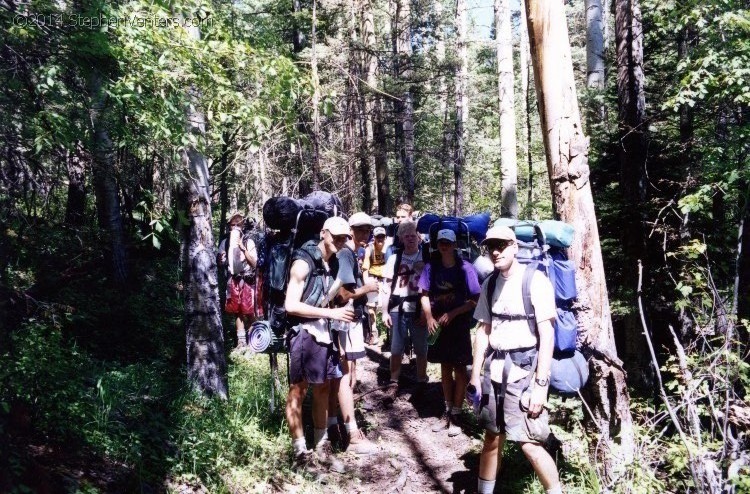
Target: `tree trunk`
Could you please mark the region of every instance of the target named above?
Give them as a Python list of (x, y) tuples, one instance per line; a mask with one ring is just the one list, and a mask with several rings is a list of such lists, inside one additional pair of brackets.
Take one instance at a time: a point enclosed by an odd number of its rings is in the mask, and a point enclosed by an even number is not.
[(575, 227), (576, 236), (567, 254), (577, 267), (576, 278), (579, 295), (577, 319), (582, 332), (582, 344), (593, 351), (591, 380), (584, 394), (594, 413), (587, 421), (588, 430), (600, 433), (598, 440), (592, 443), (591, 451), (595, 453), (594, 460), (604, 468), (603, 477), (608, 481), (614, 477), (622, 466), (632, 461), (634, 454), (634, 440), (632, 419), (629, 406), (629, 396), (621, 361), (617, 358), (596, 217), (589, 179), (588, 154), (588, 141), (582, 130), (574, 78), (564, 5), (562, 0), (528, 0), (526, 10), (538, 103), (555, 216)]
[(317, 0), (313, 0), (312, 15), (311, 54), (311, 83), (313, 87), (312, 104), (312, 136), (311, 134), (312, 150), (311, 177), (313, 190), (320, 190), (320, 164), (319, 160), (320, 120), (319, 110), (320, 98), (320, 87), (318, 75), (317, 56), (316, 47), (317, 49)]
[(367, 49), (365, 53), (365, 64), (367, 72), (367, 84), (369, 88), (368, 113), (372, 136), (372, 149), (375, 167), (376, 197), (378, 214), (387, 215), (391, 214), (390, 187), (387, 159), (387, 145), (382, 110), (382, 98), (378, 90), (378, 83), (377, 74), (378, 60), (376, 54), (378, 49), (375, 36), (375, 27), (372, 0), (363, 0), (363, 37)]
[(605, 88), (605, 58), (604, 35), (605, 24), (602, 0), (585, 0), (587, 35), (586, 42), (587, 64), (587, 88), (598, 98), (590, 103), (588, 114), (587, 128), (591, 129), (590, 125), (595, 122), (603, 122), (606, 117), (606, 106), (603, 100), (598, 100)]
[(455, 136), (456, 142), (454, 164), (455, 193), (454, 200), (454, 216), (460, 216), (463, 212), (464, 201), (463, 178), (463, 171), (465, 167), (466, 155), (465, 128), (468, 121), (468, 105), (467, 82), (468, 75), (467, 32), (467, 17), (466, 0), (456, 0), (456, 20), (455, 25), (457, 37), (457, 54), (458, 62), (455, 85), (456, 111), (456, 124)]
[(106, 94), (103, 87), (103, 75), (95, 69), (90, 75), (88, 87), (91, 100), (89, 111), (89, 117), (93, 127), (92, 132), (92, 173), (97, 207), (98, 221), (101, 228), (107, 235), (110, 248), (111, 263), (113, 278), (117, 284), (124, 284), (127, 278), (126, 253), (122, 218), (120, 210), (120, 203), (119, 190), (115, 174), (115, 150), (109, 135), (105, 112), (106, 108)]
[(65, 224), (75, 227), (80, 226), (84, 223), (85, 217), (86, 196), (85, 185), (85, 161), (83, 157), (83, 147), (81, 141), (76, 141), (73, 149), (67, 151), (66, 162), (67, 167), (68, 189), (65, 219)]
[[(224, 341), (218, 290), (218, 277), (211, 218), (211, 202), (210, 179), (207, 161), (198, 149), (191, 145), (181, 151), (181, 162), (186, 175), (182, 190), (182, 206), (190, 223), (183, 228), (183, 264), (185, 295), (185, 318), (188, 379), (201, 393), (226, 399), (228, 395)], [(187, 130), (199, 140), (205, 139), (205, 117), (198, 109), (199, 95), (191, 88), (186, 112)], [(190, 29), (190, 36), (196, 40), (200, 39), (200, 28), (194, 27)]]
[(516, 131), (513, 61), (510, 0), (495, 0), (496, 51), (498, 76), (500, 139), (501, 180), (501, 217), (518, 218), (517, 183)]
[[(531, 60), (527, 23), (522, 21), (520, 28), (521, 33), (520, 50), (520, 56), (521, 86), (523, 94), (524, 122), (525, 133), (524, 140), (524, 150), (527, 168), (527, 202), (525, 210), (525, 217), (532, 218), (533, 204), (534, 176), (533, 171), (533, 158), (531, 152), (532, 146), (531, 99), (530, 82)], [(522, 19), (526, 11), (525, 0), (521, 0), (520, 5), (521, 5)]]
[(410, 204), (414, 202), (415, 185), (414, 150), (413, 97), (411, 91), (412, 68), (411, 27), (411, 9), (410, 0), (395, 0), (395, 14), (393, 22), (392, 41), (394, 53), (394, 61), (395, 79), (400, 86), (399, 99), (394, 103), (396, 115), (396, 141), (397, 153), (402, 165), (402, 175), (403, 200)]

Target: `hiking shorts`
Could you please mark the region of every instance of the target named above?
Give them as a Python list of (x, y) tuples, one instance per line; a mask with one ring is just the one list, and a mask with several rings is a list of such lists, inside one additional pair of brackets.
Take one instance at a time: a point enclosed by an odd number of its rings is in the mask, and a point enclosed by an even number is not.
[(426, 326), (420, 325), (417, 314), (413, 312), (404, 312), (392, 311), (390, 315), (392, 323), (391, 354), (399, 355), (403, 355), (405, 351), (407, 335), (411, 337), (414, 353), (419, 357), (426, 357), (427, 353), (427, 330)]
[(290, 365), (289, 371), (290, 375), (290, 384), (297, 384), (305, 380), (310, 384), (324, 384), (326, 380), (334, 379), (342, 377), (338, 354), (331, 344), (322, 344), (318, 342), (304, 329), (299, 329), (298, 333), (291, 337), (289, 353)]
[(470, 326), (473, 320), (470, 314), (466, 313), (457, 317), (446, 327), (442, 329), (437, 339), (433, 345), (429, 346), (428, 353), (428, 361), (432, 363), (451, 364), (464, 366), (472, 363), (472, 350), (471, 343)]
[(225, 312), (239, 316), (245, 316), (254, 315), (254, 305), (255, 292), (253, 284), (247, 282), (241, 277), (232, 277), (228, 279), (226, 295)]
[[(550, 434), (548, 411), (545, 409), (537, 418), (531, 419), (521, 405), (521, 396), (526, 388), (527, 379), (522, 379), (512, 383), (507, 383), (504, 401), (499, 398), (501, 384), (484, 378), (482, 386), (482, 398), (480, 412), (478, 420), (480, 427), (494, 435), (505, 434), (507, 440), (518, 442), (524, 442), (543, 443)], [(490, 383), (489, 387), (486, 383)]]

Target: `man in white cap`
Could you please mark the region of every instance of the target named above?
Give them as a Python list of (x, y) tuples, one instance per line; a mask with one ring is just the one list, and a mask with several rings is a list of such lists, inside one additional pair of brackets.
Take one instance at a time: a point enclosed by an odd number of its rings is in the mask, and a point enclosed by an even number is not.
[[(286, 404), (286, 416), (292, 438), (296, 465), (300, 467), (315, 466), (317, 459), (335, 471), (343, 467), (333, 459), (331, 446), (327, 436), (327, 422), (330, 385), (331, 380), (341, 377), (338, 354), (334, 347), (329, 328), (329, 321), (334, 320), (348, 323), (354, 321), (354, 312), (348, 307), (332, 308), (327, 307), (330, 289), (337, 270), (336, 254), (351, 239), (349, 223), (339, 216), (325, 220), (319, 241), (309, 240), (293, 253), (289, 280), (285, 300), (285, 305), (293, 335), (290, 339), (290, 386)], [(307, 450), (302, 421), (302, 405), (309, 384), (313, 390), (314, 451)]]
[[(554, 292), (550, 282), (540, 271), (528, 271), (517, 260), (518, 245), (513, 230), (504, 226), (490, 228), (482, 244), (495, 267), (495, 271), (483, 284), (474, 317), (480, 323), (475, 340), (473, 364), (470, 385), (490, 396), (488, 403), (481, 408), (479, 423), (485, 430), (484, 444), (480, 456), (478, 490), (480, 494), (493, 493), (505, 439), (518, 442), (548, 494), (562, 494), (561, 486), (555, 462), (542, 444), (549, 437), (548, 414), (544, 408), (547, 398), (554, 341), (553, 323), (556, 316)], [(530, 296), (534, 314), (526, 314), (522, 287), (526, 276), (530, 276)], [(480, 372), (483, 368), (484, 376), (480, 383)]]
[(345, 329), (334, 336), (338, 347), (343, 377), (332, 382), (332, 392), (329, 399), (329, 411), (327, 425), (330, 439), (340, 440), (340, 436), (336, 411), (338, 402), (349, 443), (345, 451), (360, 455), (371, 454), (377, 452), (377, 447), (367, 439), (358, 427), (354, 414), (353, 388), (356, 382), (356, 362), (365, 356), (364, 333), (364, 323), (368, 322), (365, 307), (367, 294), (379, 290), (376, 283), (365, 284), (359, 264), (354, 250), (367, 244), (372, 227), (371, 218), (365, 213), (359, 212), (352, 215), (348, 223), (351, 229), (351, 239), (337, 252), (338, 268), (337, 278), (341, 286), (334, 300), (335, 305), (348, 306), (353, 308), (355, 316), (354, 322), (339, 325), (337, 329)]

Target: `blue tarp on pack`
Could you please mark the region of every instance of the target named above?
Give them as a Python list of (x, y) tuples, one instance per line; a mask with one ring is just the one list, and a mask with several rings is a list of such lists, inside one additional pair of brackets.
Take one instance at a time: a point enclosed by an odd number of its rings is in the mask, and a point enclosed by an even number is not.
[(530, 242), (534, 240), (534, 225), (539, 225), (546, 238), (546, 243), (552, 246), (562, 248), (568, 248), (572, 243), (575, 231), (573, 226), (561, 221), (551, 220), (544, 220), (539, 222), (531, 220), (518, 220), (510, 218), (500, 218), (494, 222), (493, 226), (506, 226), (513, 229), (519, 241)]
[(419, 218), (417, 225), (418, 232), (424, 234), (428, 234), (432, 225), (442, 220), (441, 228), (451, 229), (459, 236), (466, 233), (463, 224), (468, 228), (468, 232), (475, 241), (480, 242), (485, 238), (490, 222), (490, 213), (480, 213), (471, 215), (461, 218), (446, 216), (442, 216), (432, 213), (428, 213)]

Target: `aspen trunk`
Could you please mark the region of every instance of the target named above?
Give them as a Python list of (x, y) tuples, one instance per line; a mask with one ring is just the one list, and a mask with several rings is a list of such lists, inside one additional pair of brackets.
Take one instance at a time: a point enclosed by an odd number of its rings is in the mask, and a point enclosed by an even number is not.
[(80, 141), (76, 141), (73, 149), (67, 151), (66, 158), (68, 185), (68, 189), (66, 206), (65, 223), (71, 226), (81, 226), (85, 218), (86, 195), (85, 184), (85, 162), (83, 156), (83, 147)]
[(377, 212), (382, 215), (391, 214), (390, 183), (388, 171), (385, 126), (382, 111), (382, 98), (378, 90), (377, 67), (379, 62), (374, 54), (378, 52), (375, 36), (375, 27), (372, 0), (364, 0), (363, 7), (363, 35), (367, 50), (366, 54), (367, 82), (370, 89), (370, 98), (368, 106), (369, 119), (372, 132), (372, 147), (375, 169)]
[[(219, 301), (217, 268), (211, 219), (211, 197), (209, 168), (205, 156), (191, 144), (180, 152), (182, 167), (187, 173), (182, 190), (182, 200), (189, 224), (183, 228), (183, 267), (185, 294), (185, 319), (188, 380), (201, 392), (209, 396), (217, 396), (223, 399), (228, 398), (227, 371), (224, 347), (224, 339)], [(199, 94), (191, 89), (186, 114), (187, 130), (201, 141), (205, 135), (205, 117), (198, 109)], [(195, 40), (200, 39), (200, 30), (195, 27), (190, 29), (190, 36)]]
[[(587, 34), (586, 43), (587, 65), (587, 88), (598, 96), (605, 88), (605, 57), (604, 34), (605, 24), (602, 0), (585, 0)], [(588, 114), (590, 120), (587, 124), (589, 129), (591, 123), (595, 121), (602, 122), (605, 118), (606, 106), (603, 102), (592, 102)]]
[(89, 117), (93, 127), (92, 132), (93, 136), (92, 171), (96, 200), (99, 225), (106, 232), (111, 250), (111, 264), (113, 276), (116, 283), (121, 284), (127, 280), (126, 253), (122, 217), (120, 207), (119, 189), (116, 178), (115, 163), (115, 149), (109, 135), (108, 124), (105, 117), (106, 103), (106, 96), (103, 85), (103, 75), (95, 69), (91, 74), (89, 80), (89, 92), (91, 96), (91, 104), (89, 108)]
[(588, 154), (588, 139), (583, 133), (576, 92), (563, 0), (528, 0), (526, 10), (538, 103), (555, 214), (559, 219), (575, 226), (576, 236), (567, 254), (577, 267), (576, 278), (579, 295), (579, 309), (577, 316), (584, 346), (593, 350), (591, 381), (587, 387), (585, 395), (594, 415), (588, 418), (587, 427), (593, 432), (599, 432), (599, 437), (591, 446), (595, 461), (602, 466), (606, 481), (611, 480), (621, 466), (632, 461), (634, 454), (633, 425), (629, 407), (629, 396), (621, 361), (617, 358), (596, 217), (589, 179)]
[(394, 102), (396, 117), (395, 127), (396, 141), (396, 151), (402, 165), (402, 176), (403, 200), (413, 205), (415, 189), (414, 150), (413, 97), (411, 91), (412, 68), (411, 29), (411, 9), (410, 0), (394, 0), (395, 13), (393, 23), (392, 40), (394, 56), (394, 63), (395, 79), (400, 86), (399, 99)]
[(501, 216), (514, 218), (518, 218), (517, 183), (516, 130), (513, 61), (511, 19), (510, 0), (495, 0), (496, 51), (497, 61), (499, 101), (501, 180)]
[[(519, 55), (521, 77), (522, 101), (524, 112), (524, 144), (525, 162), (527, 166), (527, 201), (525, 211), (525, 217), (531, 218), (532, 214), (533, 206), (534, 176), (533, 171), (533, 160), (531, 152), (532, 138), (531, 107), (530, 73), (531, 71), (531, 58), (528, 33), (528, 27), (526, 22), (521, 22), (520, 29), (521, 33), (520, 42), (520, 57)], [(525, 0), (520, 1), (522, 16), (526, 11)]]
[(455, 86), (456, 110), (455, 136), (456, 142), (454, 164), (455, 193), (454, 200), (454, 216), (460, 216), (463, 212), (464, 201), (463, 172), (465, 167), (466, 153), (465, 128), (468, 121), (468, 96), (467, 92), (468, 60), (466, 35), (467, 29), (467, 21), (466, 0), (456, 0), (456, 20), (455, 25), (457, 36), (457, 52), (458, 62)]

